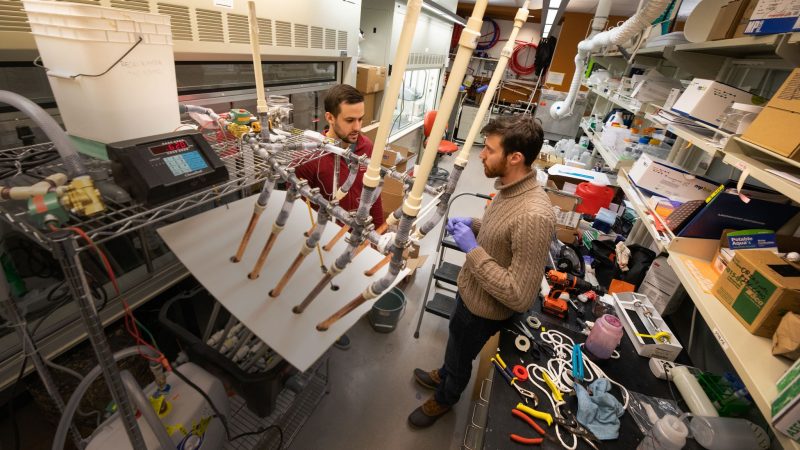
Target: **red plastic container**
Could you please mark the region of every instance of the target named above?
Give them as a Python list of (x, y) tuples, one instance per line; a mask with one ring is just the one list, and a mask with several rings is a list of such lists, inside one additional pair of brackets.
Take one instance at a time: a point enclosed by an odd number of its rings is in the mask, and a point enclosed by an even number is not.
[(582, 202), (576, 209), (577, 212), (584, 214), (596, 215), (600, 208), (608, 208), (615, 193), (613, 188), (606, 186), (597, 185), (589, 182), (582, 182), (577, 186), (576, 195), (582, 198)]

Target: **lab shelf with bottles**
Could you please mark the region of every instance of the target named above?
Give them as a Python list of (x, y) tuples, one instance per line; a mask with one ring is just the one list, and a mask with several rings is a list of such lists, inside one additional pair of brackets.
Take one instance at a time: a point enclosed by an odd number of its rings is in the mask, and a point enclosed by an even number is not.
[[(771, 416), (771, 403), (777, 397), (776, 381), (790, 366), (790, 360), (772, 356), (772, 339), (751, 335), (715, 296), (709, 292), (713, 280), (708, 278), (708, 264), (717, 252), (718, 240), (683, 238), (674, 238), (670, 248), (668, 263), (675, 272), (700, 314), (711, 330), (721, 347), (745, 385), (759, 410), (769, 422)], [(787, 449), (800, 449), (800, 444), (781, 433), (773, 430), (781, 446)]]

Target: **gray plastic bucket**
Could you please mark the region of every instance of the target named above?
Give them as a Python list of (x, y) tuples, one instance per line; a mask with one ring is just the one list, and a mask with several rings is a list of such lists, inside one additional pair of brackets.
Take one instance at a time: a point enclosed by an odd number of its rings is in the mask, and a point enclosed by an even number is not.
[(375, 331), (383, 333), (388, 333), (394, 330), (403, 313), (406, 301), (403, 291), (399, 288), (395, 287), (375, 302), (368, 315), (369, 321)]

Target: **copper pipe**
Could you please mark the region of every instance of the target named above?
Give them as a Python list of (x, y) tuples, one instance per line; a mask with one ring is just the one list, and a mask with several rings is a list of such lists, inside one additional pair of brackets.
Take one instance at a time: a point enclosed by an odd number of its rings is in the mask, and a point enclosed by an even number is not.
[(299, 314), (303, 313), (307, 307), (319, 294), (324, 288), (332, 279), (335, 275), (328, 271), (309, 294), (307, 296), (302, 303), (294, 307), (293, 310), (294, 313)]
[(243, 255), (258, 221), (261, 214), (263, 210), (255, 210), (252, 215), (249, 223), (243, 236), (239, 246), (235, 255), (231, 257), (231, 261), (235, 263), (240, 262)]
[(313, 220), (312, 222), (312, 226), (308, 230), (304, 232), (304, 237), (309, 237), (313, 231), (314, 227)]
[(367, 276), (373, 276), (376, 272), (382, 268), (387, 264), (390, 262), (392, 256), (391, 253), (387, 255), (382, 259), (382, 260), (370, 269), (363, 273)]
[(267, 242), (261, 252), (255, 266), (251, 272), (248, 276), (251, 280), (257, 279), (270, 252), (274, 244), (277, 239), (277, 233), (272, 232), (269, 237)]
[(316, 328), (319, 331), (327, 331), (331, 325), (332, 325), (340, 319), (351, 312), (367, 300), (362, 293), (357, 296), (357, 297), (335, 313), (327, 319), (317, 325)]
[(324, 251), (329, 252), (335, 245), (338, 241), (340, 239), (348, 232), (350, 228), (348, 225), (344, 225), (337, 233), (323, 248)]
[(286, 285), (290, 280), (302, 263), (307, 253), (300, 252), (295, 259), (290, 267), (280, 280), (274, 289), (269, 292), (269, 296), (274, 298), (279, 296)]

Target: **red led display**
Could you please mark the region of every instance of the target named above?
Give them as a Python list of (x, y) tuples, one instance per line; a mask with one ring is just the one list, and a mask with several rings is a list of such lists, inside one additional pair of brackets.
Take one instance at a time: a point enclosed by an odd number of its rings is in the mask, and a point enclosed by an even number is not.
[(157, 155), (173, 151), (188, 149), (188, 143), (184, 140), (180, 140), (178, 141), (170, 142), (166, 144), (150, 147), (149, 149), (153, 155)]

